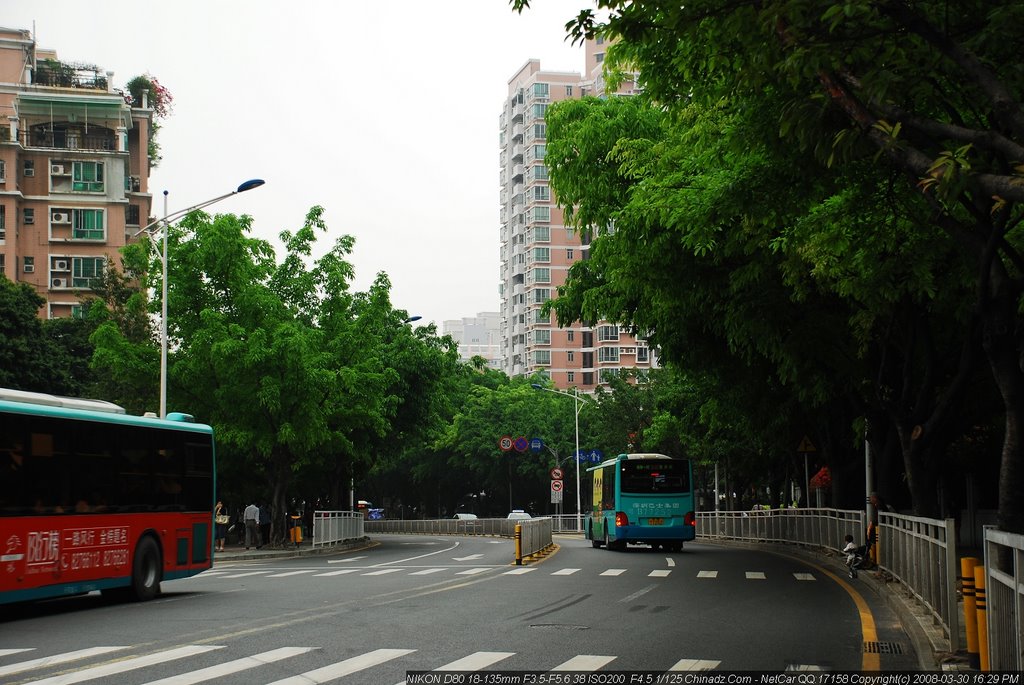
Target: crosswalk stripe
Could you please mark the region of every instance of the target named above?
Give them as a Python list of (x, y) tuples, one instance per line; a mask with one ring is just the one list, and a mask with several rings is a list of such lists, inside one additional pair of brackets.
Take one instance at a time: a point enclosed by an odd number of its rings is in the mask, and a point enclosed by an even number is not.
[(499, 652), (479, 651), (452, 662), (433, 670), (442, 671), (467, 671), (480, 670), (497, 662), (508, 658), (514, 655), (514, 652)]
[(361, 574), (361, 575), (366, 576), (377, 576), (389, 574), (398, 572), (404, 569), (396, 568), (388, 568)]
[(342, 569), (318, 574), (314, 577), (320, 577), (335, 576), (353, 573), (357, 572), (361, 569)]
[(222, 646), (208, 646), (190, 645), (143, 656), (101, 665), (78, 671), (30, 682), (24, 685), (68, 685), (104, 677), (204, 653), (223, 648)]
[(191, 685), (226, 676), (259, 666), (289, 658), (313, 651), (314, 648), (306, 647), (284, 647), (258, 655), (238, 659), (185, 674), (169, 677), (147, 683), (143, 685)]
[(552, 573), (551, 575), (571, 575), (581, 570), (582, 569), (576, 568), (564, 568), (559, 570)]
[(316, 569), (307, 569), (303, 570), (280, 573), (267, 576), (269, 578), (279, 578), (300, 575), (314, 573)]
[(617, 576), (623, 574), (627, 569), (607, 569), (599, 575), (604, 576)]
[(765, 572), (747, 571), (745, 574), (746, 579), (766, 579)]
[(722, 661), (718, 660), (683, 659), (672, 666), (668, 671), (703, 671), (712, 670), (718, 667)]
[[(5, 676), (36, 668), (55, 665), (121, 650), (127, 649), (127, 646), (105, 646), (84, 649), (31, 660), (0, 667), (0, 676)], [(26, 649), (3, 650), (3, 655), (32, 650)]]
[(718, 571), (704, 570), (698, 572), (697, 577), (700, 578), (716, 578), (718, 574)]
[(658, 569), (652, 571), (647, 575), (650, 577), (666, 577), (671, 574), (671, 570), (665, 569)]
[(817, 580), (813, 574), (804, 572), (798, 572), (793, 574), (796, 579), (802, 581), (812, 581)]
[(406, 655), (416, 651), (408, 649), (379, 649), (368, 653), (317, 669), (276, 681), (268, 685), (311, 685), (325, 683)]
[(536, 567), (520, 567), (505, 572), (503, 575), (520, 575), (528, 573), (536, 570)]
[(446, 570), (445, 568), (428, 568), (430, 569), (425, 569), (418, 571), (413, 572), (409, 575), (421, 576), (419, 575), (428, 575)]
[(364, 556), (358, 556), (337, 560), (328, 560), (328, 564), (341, 563), (347, 563), (360, 560), (367, 558)]
[(0, 657), (23, 652), (27, 651), (31, 651), (36, 648), (11, 648), (9, 649), (0, 649)]
[(677, 564), (675, 564), (675, 559), (668, 557), (664, 558), (666, 559), (667, 566), (672, 567), (673, 567)]
[(271, 572), (268, 570), (262, 570), (258, 571), (254, 571), (239, 573), (228, 575), (220, 576), (220, 579), (233, 579), (245, 577), (249, 576), (269, 574)]
[(479, 567), (477, 568), (473, 568), (458, 572), (457, 575), (473, 575), (481, 573), (490, 569), (486, 567)]
[(595, 671), (617, 658), (612, 656), (586, 655), (578, 655), (550, 670), (554, 671)]

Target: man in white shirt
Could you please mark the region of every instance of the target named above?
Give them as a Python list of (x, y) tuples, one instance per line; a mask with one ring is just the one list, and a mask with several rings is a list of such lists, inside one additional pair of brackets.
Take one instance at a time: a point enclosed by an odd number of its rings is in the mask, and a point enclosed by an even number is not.
[(245, 549), (247, 550), (253, 545), (259, 550), (262, 546), (262, 542), (259, 527), (259, 510), (258, 506), (254, 504), (249, 504), (244, 511), (243, 516), (245, 527)]

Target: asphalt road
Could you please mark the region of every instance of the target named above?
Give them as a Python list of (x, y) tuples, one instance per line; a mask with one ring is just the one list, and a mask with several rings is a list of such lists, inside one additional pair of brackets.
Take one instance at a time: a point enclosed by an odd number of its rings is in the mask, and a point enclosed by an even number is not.
[(756, 550), (689, 542), (681, 553), (666, 554), (635, 546), (623, 553), (594, 548), (580, 538), (559, 538), (560, 550), (539, 563), (515, 567), (512, 542), (505, 539), (392, 535), (375, 537), (372, 548), (330, 556), (218, 562), (213, 570), (190, 579), (164, 583), (162, 597), (149, 603), (110, 603), (97, 595), (0, 608), (0, 683), (186, 684), (323, 683), (330, 682), (396, 685), (412, 670), (561, 671), (913, 670), (918, 662), (894, 615), (873, 593), (842, 575), (839, 567), (816, 566), (804, 560)]

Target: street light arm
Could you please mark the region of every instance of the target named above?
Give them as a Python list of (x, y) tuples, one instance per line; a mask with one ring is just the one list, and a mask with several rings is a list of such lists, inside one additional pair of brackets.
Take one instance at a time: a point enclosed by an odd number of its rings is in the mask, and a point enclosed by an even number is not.
[(265, 183), (262, 179), (253, 179), (243, 183), (236, 189), (230, 192), (164, 216), (140, 229), (133, 234), (133, 238), (138, 236), (143, 233), (152, 234), (157, 227), (172, 223), (192, 212), (199, 210), (239, 193), (261, 186)]

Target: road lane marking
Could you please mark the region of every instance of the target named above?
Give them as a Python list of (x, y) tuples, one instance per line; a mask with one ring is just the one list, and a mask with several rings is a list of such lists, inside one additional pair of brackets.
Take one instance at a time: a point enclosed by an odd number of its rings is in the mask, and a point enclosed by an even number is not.
[(502, 575), (520, 575), (528, 573), (536, 570), (536, 567), (522, 567), (507, 571)]
[(813, 574), (797, 572), (793, 574), (796, 579), (802, 581), (813, 581), (817, 579)]
[(147, 655), (109, 663), (92, 667), (74, 672), (34, 681), (25, 685), (68, 685), (127, 672), (133, 670), (201, 654), (223, 648), (223, 646), (206, 646), (192, 645)]
[(653, 570), (647, 575), (650, 577), (665, 577), (670, 576), (671, 570), (665, 569), (659, 570)]
[(474, 554), (463, 557), (453, 557), (453, 560), (458, 561), (464, 561), (475, 560), (483, 557), (483, 554)]
[(395, 573), (402, 571), (404, 569), (398, 568), (387, 568), (361, 574), (364, 576), (377, 576)]
[(704, 671), (713, 670), (721, 664), (721, 660), (686, 659), (682, 659), (672, 666), (668, 671)]
[(302, 570), (273, 574), (266, 577), (270, 578), (279, 578), (305, 574), (314, 573), (317, 569), (306, 569)]
[(582, 569), (576, 568), (564, 568), (559, 570), (552, 573), (551, 575), (555, 575), (559, 576), (566, 575), (571, 575), (581, 570)]
[(703, 570), (697, 573), (697, 577), (700, 578), (713, 578), (711, 579), (717, 578), (718, 572), (717, 570)]
[(355, 573), (364, 569), (343, 569), (341, 570), (332, 571), (318, 574), (314, 577), (324, 577), (337, 576), (347, 574)]
[(392, 660), (406, 655), (416, 651), (408, 649), (379, 649), (368, 653), (294, 676), (276, 681), (268, 685), (309, 685), (325, 683)]
[(457, 575), (473, 575), (487, 571), (490, 567), (480, 567), (464, 570), (455, 574)]
[(747, 571), (745, 574), (746, 579), (766, 579), (765, 573), (761, 572), (751, 571)]
[(611, 656), (589, 655), (578, 655), (550, 670), (553, 671), (595, 671), (614, 660), (617, 657)]
[(650, 585), (638, 591), (619, 600), (620, 603), (624, 603), (632, 601), (636, 599), (649, 592), (657, 587), (656, 585)]
[[(127, 649), (127, 646), (106, 646), (78, 650), (17, 663), (6, 666), (0, 668), (0, 676), (5, 676), (36, 668), (41, 668), (108, 653), (115, 651)], [(0, 655), (12, 654), (32, 650), (26, 649), (9, 649), (1, 651)]]
[(328, 560), (328, 564), (343, 563), (347, 563), (364, 559), (365, 555), (363, 556), (359, 556), (338, 560)]
[(604, 571), (599, 575), (603, 576), (616, 576), (620, 575), (626, 571), (626, 569), (620, 569), (615, 568), (611, 569), (608, 569)]
[(409, 575), (421, 576), (422, 575), (427, 575), (447, 570), (446, 568), (429, 568), (413, 572)]
[(675, 561), (674, 559), (670, 557), (666, 557), (667, 566), (672, 567), (676, 566), (675, 565)]
[(147, 683), (143, 685), (191, 685), (223, 677), (263, 665), (279, 661), (313, 651), (312, 647), (284, 647), (254, 656), (242, 658), (198, 670), (188, 673), (169, 677)]
[(250, 576), (261, 575), (270, 573), (272, 571), (266, 570), (262, 570), (260, 571), (254, 571), (239, 573), (228, 575), (220, 576), (220, 579), (233, 579), (245, 577)]

